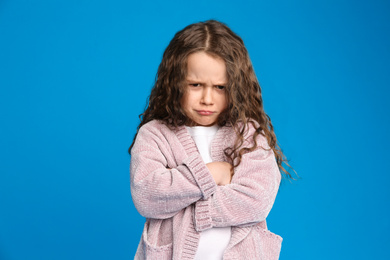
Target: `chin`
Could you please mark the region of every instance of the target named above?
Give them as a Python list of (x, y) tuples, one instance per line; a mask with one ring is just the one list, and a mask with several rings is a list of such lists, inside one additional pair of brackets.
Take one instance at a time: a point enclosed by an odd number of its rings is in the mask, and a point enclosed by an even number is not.
[(194, 119), (190, 120), (193, 122), (188, 126), (211, 126), (217, 123), (217, 119), (214, 120), (209, 118), (205, 120), (204, 120), (205, 118), (204, 117), (202, 121), (202, 117), (200, 120), (192, 120)]
[(203, 122), (195, 123), (199, 126), (211, 126), (215, 124), (217, 122), (215, 121), (213, 122)]

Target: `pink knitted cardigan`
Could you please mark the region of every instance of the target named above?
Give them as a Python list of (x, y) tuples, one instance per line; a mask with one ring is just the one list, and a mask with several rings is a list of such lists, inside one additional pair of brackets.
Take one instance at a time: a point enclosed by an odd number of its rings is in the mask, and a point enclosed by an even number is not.
[[(146, 218), (146, 222), (136, 254), (134, 259), (157, 259), (161, 260), (170, 259), (194, 259), (201, 231), (214, 227), (232, 226), (232, 233), (229, 245), (225, 251), (223, 259), (278, 259), (281, 247), (282, 238), (267, 229), (266, 218), (273, 205), (279, 187), (281, 176), (273, 152), (269, 147), (265, 138), (260, 134), (257, 139), (258, 148), (252, 152), (244, 154), (240, 164), (236, 169), (230, 185), (217, 186), (201, 157), (193, 140), (184, 126), (173, 130), (155, 119), (141, 127), (131, 152), (131, 163), (130, 170), (131, 192), (134, 204), (140, 214)], [(236, 137), (232, 127), (221, 127), (212, 142), (211, 155), (213, 161), (228, 161), (223, 151), (227, 147), (232, 147)], [(244, 147), (251, 147), (254, 128), (249, 124), (245, 136)]]

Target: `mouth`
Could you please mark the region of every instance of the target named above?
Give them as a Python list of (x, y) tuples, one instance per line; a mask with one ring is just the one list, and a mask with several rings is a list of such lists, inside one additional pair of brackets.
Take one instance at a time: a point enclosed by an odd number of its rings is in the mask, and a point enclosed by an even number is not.
[(194, 110), (199, 114), (204, 116), (208, 116), (211, 115), (215, 113), (214, 111), (204, 110)]

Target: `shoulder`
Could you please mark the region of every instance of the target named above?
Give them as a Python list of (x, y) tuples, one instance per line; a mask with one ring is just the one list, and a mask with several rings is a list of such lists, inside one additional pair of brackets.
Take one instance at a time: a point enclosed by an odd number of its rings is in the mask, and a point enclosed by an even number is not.
[(152, 120), (148, 122), (141, 127), (140, 130), (145, 131), (145, 130), (147, 131), (157, 128), (163, 127), (164, 125), (164, 123), (162, 121), (158, 120)]
[(138, 134), (142, 134), (140, 135), (147, 134), (157, 135), (171, 133), (173, 134), (173, 131), (165, 124), (161, 121), (157, 120), (153, 120), (145, 124), (139, 129)]
[(155, 143), (159, 146), (162, 145), (178, 145), (181, 141), (180, 135), (181, 136), (187, 137), (187, 135), (190, 137), (186, 130), (184, 126), (174, 127), (170, 126), (159, 120), (152, 120), (141, 127), (138, 132), (137, 136), (136, 141), (140, 141), (150, 143), (148, 144)]
[(253, 146), (253, 144), (255, 141), (258, 148), (262, 148), (266, 150), (270, 149), (265, 133), (258, 122), (252, 119), (249, 119), (246, 123), (240, 122), (237, 124), (237, 128), (236, 129), (241, 133), (242, 133), (244, 143), (243, 146), (249, 146), (249, 147)]
[(174, 135), (174, 134), (165, 124), (158, 120), (153, 120), (141, 126), (137, 133), (134, 145), (135, 147), (155, 144), (157, 145), (163, 143), (167, 138), (167, 136)]
[(184, 126), (172, 127), (174, 126), (169, 126), (162, 122), (158, 120), (153, 120), (141, 126), (138, 132), (133, 148), (136, 153), (140, 150), (145, 150), (145, 147), (151, 151), (158, 151), (163, 154), (167, 158), (175, 158), (180, 161), (185, 160), (183, 159), (186, 155), (190, 155), (197, 151), (195, 143), (192, 139), (187, 130)]

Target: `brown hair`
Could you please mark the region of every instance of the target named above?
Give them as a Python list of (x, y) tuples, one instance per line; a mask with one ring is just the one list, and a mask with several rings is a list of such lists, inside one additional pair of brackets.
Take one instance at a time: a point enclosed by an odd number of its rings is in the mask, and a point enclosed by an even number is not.
[[(288, 177), (293, 178), (283, 165), (284, 164), (291, 168), (278, 144), (270, 118), (264, 111), (261, 90), (246, 48), (242, 39), (223, 23), (214, 20), (210, 20), (189, 25), (175, 34), (165, 51), (157, 73), (156, 80), (151, 92), (148, 106), (140, 116), (141, 122), (137, 129), (137, 133), (141, 126), (154, 119), (160, 120), (169, 126), (174, 127), (188, 124), (189, 120), (181, 107), (181, 101), (186, 88), (187, 59), (190, 54), (201, 51), (205, 52), (210, 55), (220, 57), (225, 61), (228, 80), (227, 91), (228, 107), (219, 117), (218, 122), (219, 126), (229, 125), (234, 126), (237, 137), (234, 146), (225, 150), (225, 154), (236, 167), (240, 164), (243, 154), (255, 150), (257, 146), (256, 137), (260, 134), (265, 136), (270, 147), (274, 152), (279, 169)], [(247, 123), (252, 123), (256, 130), (253, 137), (254, 141), (254, 146), (250, 148), (241, 148), (244, 141), (244, 135)], [(129, 154), (136, 138), (136, 135), (129, 149)], [(239, 128), (237, 123), (242, 123), (243, 127)], [(258, 123), (256, 126), (253, 120)]]

